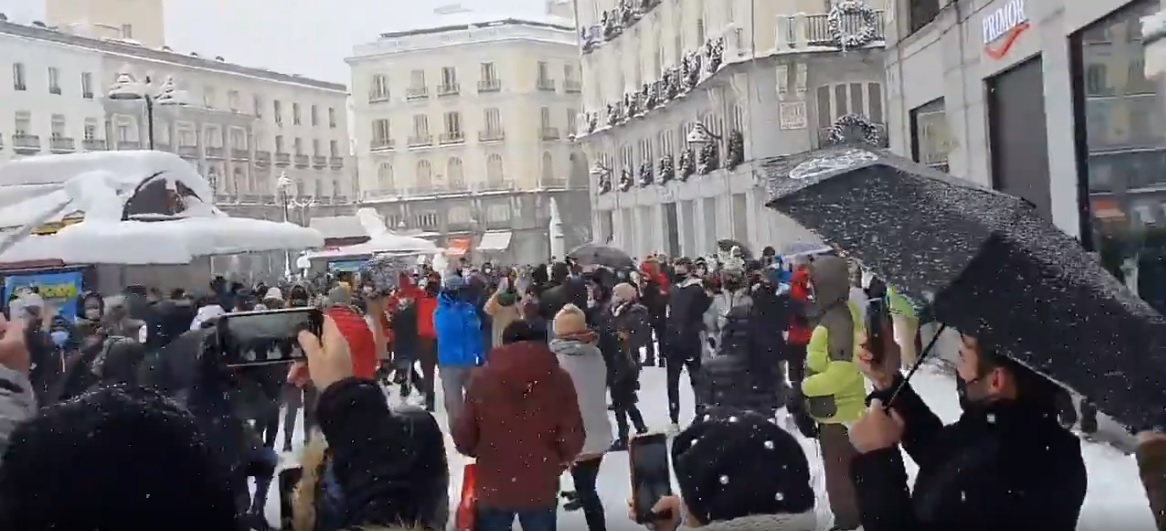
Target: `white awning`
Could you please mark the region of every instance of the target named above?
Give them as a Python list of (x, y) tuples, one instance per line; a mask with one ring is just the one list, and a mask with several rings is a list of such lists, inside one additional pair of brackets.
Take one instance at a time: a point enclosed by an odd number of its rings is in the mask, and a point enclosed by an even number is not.
[(512, 231), (491, 231), (483, 234), (477, 248), (480, 251), (504, 251), (509, 247), (512, 236)]

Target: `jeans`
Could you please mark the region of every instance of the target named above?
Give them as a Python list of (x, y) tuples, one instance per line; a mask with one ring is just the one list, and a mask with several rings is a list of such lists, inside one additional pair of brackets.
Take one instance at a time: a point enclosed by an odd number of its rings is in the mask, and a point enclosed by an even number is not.
[(468, 386), (472, 367), (466, 366), (443, 366), (437, 371), (442, 384), (443, 392), (443, 399), (447, 415), (448, 427), (451, 434), (464, 405), (465, 393)]
[[(690, 357), (685, 357), (669, 355), (666, 365), (666, 374), (667, 396), (669, 403), (669, 416), (672, 424), (678, 424), (680, 407), (679, 384), (681, 372), (687, 367), (690, 383), (695, 391), (700, 374), (701, 362), (699, 350)], [(696, 403), (697, 415), (701, 410), (701, 404)]]
[(604, 508), (596, 487), (597, 479), (603, 458), (599, 457), (575, 463), (570, 470), (578, 500), (582, 508), (589, 531), (607, 531)]
[(550, 507), (545, 509), (509, 510), (486, 508), (478, 508), (476, 518), (476, 531), (512, 531), (515, 518), (519, 520), (523, 531), (557, 531), (557, 507)]
[(646, 433), (648, 430), (642, 415), (635, 404), (631, 404), (625, 407), (616, 407), (614, 411), (617, 424), (617, 436), (620, 441), (627, 441), (629, 434), (629, 418), (637, 433)]

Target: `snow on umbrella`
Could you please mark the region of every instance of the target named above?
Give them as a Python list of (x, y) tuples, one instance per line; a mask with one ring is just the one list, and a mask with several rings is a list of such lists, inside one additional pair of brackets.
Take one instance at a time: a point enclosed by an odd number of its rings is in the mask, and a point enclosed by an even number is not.
[(810, 153), (801, 159), (788, 159), (769, 166), (770, 205), (862, 261), (863, 265), (912, 298), (929, 302), (937, 320), (980, 338), (986, 344), (1049, 377), (1095, 400), (1104, 411), (1135, 428), (1166, 424), (1166, 320), (1117, 281), (1080, 244), (1045, 220), (1029, 202), (965, 181), (892, 155), (852, 149), (837, 149)]
[(568, 253), (568, 257), (574, 260), (581, 266), (597, 265), (615, 269), (634, 268), (634, 261), (626, 252), (613, 247), (601, 245), (586, 244)]
[(727, 253), (731, 251), (733, 247), (739, 247), (741, 250), (745, 259), (752, 259), (752, 254), (750, 248), (745, 244), (733, 239), (722, 239), (717, 242), (718, 251)]
[(805, 256), (826, 253), (832, 251), (831, 248), (814, 242), (798, 241), (787, 245), (783, 247), (780, 256), (786, 257)]

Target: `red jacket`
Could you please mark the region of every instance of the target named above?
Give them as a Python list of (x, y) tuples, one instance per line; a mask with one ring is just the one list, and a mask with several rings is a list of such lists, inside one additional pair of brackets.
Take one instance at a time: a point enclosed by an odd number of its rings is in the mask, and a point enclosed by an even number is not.
[(804, 313), (809, 301), (809, 270), (805, 267), (800, 267), (792, 273), (790, 285), (790, 297), (795, 307), (789, 328), (787, 343), (797, 345), (807, 345), (811, 339), (812, 330), (806, 321)]
[(418, 325), (418, 336), (425, 339), (436, 340), (436, 335), (433, 319), (435, 311), (437, 307), (437, 296), (427, 292), (417, 299)]
[(569, 374), (560, 367), (555, 356), (544, 343), (527, 341), (498, 347), (489, 354), (487, 364), (475, 370), (467, 394), (464, 408), (453, 429), (452, 437), (459, 452), (478, 460), (477, 488), (478, 502), (482, 507), (510, 510), (553, 508), (557, 501), (559, 476), (583, 449), (585, 435), (574, 384)]
[(331, 317), (346, 340), (351, 354), (354, 376), (365, 379), (374, 379), (378, 363), (378, 359), (374, 335), (363, 316), (353, 309), (342, 306), (333, 306), (325, 311), (326, 315)]

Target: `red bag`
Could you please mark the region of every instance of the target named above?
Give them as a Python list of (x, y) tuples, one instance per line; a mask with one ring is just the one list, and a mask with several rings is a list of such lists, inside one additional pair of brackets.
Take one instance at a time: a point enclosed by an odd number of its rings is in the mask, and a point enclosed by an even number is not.
[(477, 463), (471, 463), (464, 466), (463, 482), (460, 500), (455, 515), (455, 531), (474, 531), (476, 527), (476, 506), (477, 502), (476, 487), (476, 483)]

